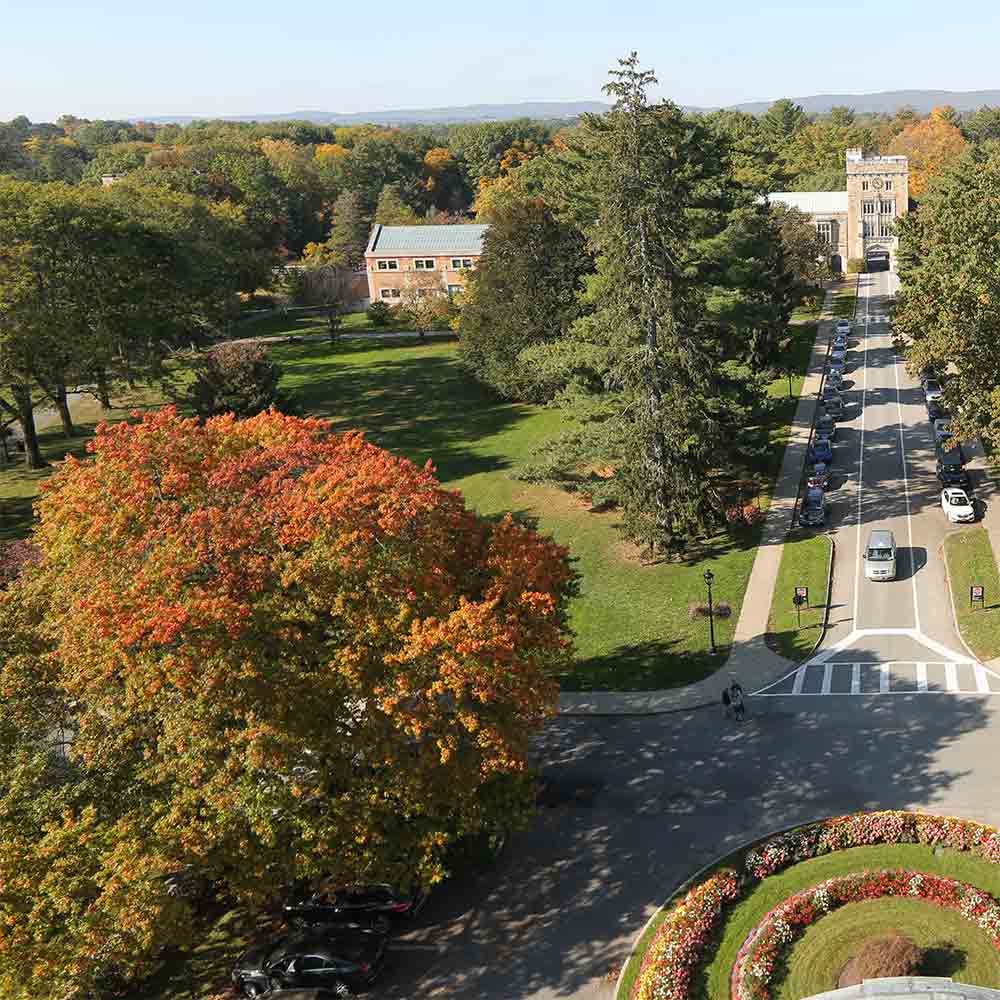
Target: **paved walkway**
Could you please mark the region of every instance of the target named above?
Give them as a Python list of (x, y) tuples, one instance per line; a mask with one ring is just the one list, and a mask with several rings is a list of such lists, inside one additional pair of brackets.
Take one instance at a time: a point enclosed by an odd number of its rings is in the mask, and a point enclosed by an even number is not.
[(816, 407), (830, 338), (834, 289), (830, 289), (826, 296), (808, 369), (802, 387), (778, 479), (775, 487), (734, 635), (734, 650), (717, 672), (702, 681), (677, 689), (637, 692), (565, 692), (560, 697), (559, 712), (566, 715), (635, 715), (686, 711), (717, 704), (731, 675), (737, 678), (746, 691), (754, 691), (786, 674), (794, 665), (771, 651), (764, 640), (785, 537), (790, 528)]

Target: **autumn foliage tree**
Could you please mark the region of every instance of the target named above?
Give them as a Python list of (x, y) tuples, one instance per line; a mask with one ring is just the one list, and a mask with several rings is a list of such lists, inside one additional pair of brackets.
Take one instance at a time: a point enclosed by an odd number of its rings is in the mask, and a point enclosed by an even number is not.
[(262, 901), (298, 877), (432, 883), (445, 875), (445, 850), (459, 837), (519, 821), (533, 799), (527, 758), (532, 735), (555, 705), (556, 681), (570, 654), (565, 605), (574, 585), (565, 550), (508, 519), (492, 523), (467, 510), (459, 494), (442, 489), (432, 474), (367, 443), (360, 433), (332, 434), (327, 422), (268, 413), (243, 421), (226, 416), (198, 423), (168, 408), (133, 422), (99, 427), (88, 461), (69, 460), (46, 485), (34, 539), (39, 555), (0, 597), (0, 677), (5, 703), (0, 728), (0, 993), (7, 998), (83, 998), (110, 972), (128, 978), (148, 971), (158, 948), (191, 935), (189, 906), (167, 891), (163, 876), (189, 866), (244, 901)]
[(929, 181), (946, 166), (957, 159), (967, 149), (967, 143), (961, 132), (952, 121), (947, 108), (935, 108), (928, 117), (920, 120), (905, 128), (890, 144), (887, 152), (891, 155), (906, 155), (909, 159), (909, 191), (911, 196), (918, 199), (926, 192)]

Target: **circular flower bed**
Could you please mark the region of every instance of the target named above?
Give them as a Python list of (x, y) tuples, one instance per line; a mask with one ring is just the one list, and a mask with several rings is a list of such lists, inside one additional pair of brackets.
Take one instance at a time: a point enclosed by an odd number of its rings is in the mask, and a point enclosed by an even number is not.
[(789, 945), (811, 924), (830, 911), (847, 903), (893, 896), (914, 897), (960, 913), (987, 933), (1000, 950), (1000, 903), (990, 895), (971, 885), (938, 876), (903, 870), (890, 871), (866, 872), (831, 879), (787, 899), (765, 916), (744, 942), (732, 972), (732, 995), (735, 1000), (771, 1000), (770, 986), (777, 962)]
[(993, 864), (1000, 864), (1000, 832), (991, 826), (961, 819), (898, 811), (850, 814), (814, 823), (764, 840), (745, 855), (742, 874), (733, 869), (718, 870), (708, 879), (691, 890), (667, 915), (648, 944), (630, 994), (632, 1000), (689, 1000), (692, 978), (729, 906), (749, 892), (762, 880), (800, 862), (849, 848), (883, 844), (925, 844), (974, 853)]

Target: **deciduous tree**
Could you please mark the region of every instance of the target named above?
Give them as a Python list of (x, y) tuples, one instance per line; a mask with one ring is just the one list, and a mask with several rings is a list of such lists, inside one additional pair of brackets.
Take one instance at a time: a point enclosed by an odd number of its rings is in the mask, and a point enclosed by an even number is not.
[[(184, 938), (190, 926), (188, 904), (169, 896), (162, 876), (190, 864), (244, 901), (262, 901), (295, 878), (432, 883), (443, 875), (443, 853), (457, 837), (520, 821), (534, 799), (527, 762), (532, 736), (556, 703), (555, 672), (565, 669), (569, 647), (565, 605), (574, 580), (563, 549), (508, 519), (492, 523), (467, 510), (459, 494), (441, 489), (432, 474), (365, 442), (359, 434), (332, 434), (328, 423), (268, 413), (249, 419), (182, 420), (170, 409), (97, 431), (89, 461), (69, 460), (47, 484), (34, 539), (41, 553), (0, 598), (0, 671), (5, 707), (0, 720), (0, 878), (4, 902), (0, 989), (11, 1000), (83, 998), (112, 967), (125, 974), (145, 972), (158, 948)], [(68, 721), (74, 736), (60, 756), (52, 741)]]
[(961, 133), (948, 117), (946, 108), (935, 108), (928, 117), (907, 127), (892, 141), (887, 151), (891, 155), (906, 155), (909, 159), (909, 194), (917, 200), (926, 192), (930, 180), (946, 166), (965, 151), (967, 144)]

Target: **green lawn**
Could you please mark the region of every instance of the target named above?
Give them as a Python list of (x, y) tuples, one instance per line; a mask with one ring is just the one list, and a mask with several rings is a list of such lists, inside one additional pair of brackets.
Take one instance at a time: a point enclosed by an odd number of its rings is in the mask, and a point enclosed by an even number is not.
[[(982, 527), (969, 527), (948, 534), (944, 543), (952, 595), (962, 636), (980, 660), (987, 661), (1000, 655), (1000, 579), (995, 556), (986, 529)], [(985, 588), (983, 604), (972, 607), (970, 603), (970, 589), (971, 585), (981, 585)]]
[[(251, 317), (235, 325), (231, 332), (234, 337), (272, 336), (293, 334), (299, 336), (313, 334), (328, 335), (328, 326), (324, 316), (319, 313), (282, 313), (276, 310), (273, 314)], [(367, 333), (383, 333), (413, 331), (412, 323), (408, 321), (394, 321), (384, 326), (376, 327), (368, 318), (365, 311), (342, 314), (340, 330), (344, 334)]]
[(1000, 983), (1000, 954), (985, 932), (958, 913), (919, 899), (886, 898), (848, 904), (822, 918), (808, 929), (792, 947), (783, 964), (786, 971), (780, 982), (776, 980), (773, 995), (777, 1000), (800, 1000), (836, 988), (843, 969), (869, 939), (897, 930), (924, 951), (924, 960), (918, 971), (919, 975), (951, 977), (958, 982), (996, 988)]
[(855, 276), (851, 276), (843, 281), (837, 288), (834, 295), (832, 306), (833, 315), (837, 318), (853, 319), (855, 315), (858, 283), (859, 279)]
[[(462, 491), (469, 504), (488, 517), (510, 511), (569, 547), (581, 577), (580, 595), (570, 608), (578, 655), (573, 671), (561, 679), (564, 689), (649, 690), (681, 685), (702, 678), (720, 665), (728, 651), (756, 550), (758, 531), (719, 534), (693, 551), (686, 562), (646, 564), (618, 532), (618, 513), (594, 511), (578, 498), (554, 488), (524, 484), (509, 475), (535, 445), (558, 430), (561, 415), (554, 409), (501, 401), (478, 385), (458, 364), (455, 340), (441, 338), (421, 344), (409, 337), (344, 341), (335, 346), (323, 339), (273, 346), (273, 355), (284, 368), (283, 387), (306, 413), (330, 417), (338, 428), (363, 428), (374, 442), (421, 464), (431, 459), (443, 484)], [(779, 377), (770, 387), (772, 402), (756, 431), (764, 446), (751, 472), (771, 483), (779, 470), (797, 397), (787, 397), (787, 380)], [(28, 473), (18, 469), (0, 473), (5, 537), (24, 535), (30, 526), (30, 501), (46, 472)], [(714, 598), (731, 606), (731, 617), (715, 621), (719, 655), (711, 657), (707, 621), (689, 618), (689, 605), (705, 600), (704, 570), (710, 566), (715, 575)], [(791, 329), (791, 355), (803, 369), (815, 334), (815, 317), (802, 312)], [(323, 332), (322, 317), (285, 319), (266, 332)], [(65, 443), (54, 433), (45, 437), (46, 452), (54, 459), (65, 451)], [(95, 403), (81, 419), (90, 433), (97, 414)], [(82, 452), (83, 438), (73, 448)]]
[[(768, 623), (768, 631), (776, 651), (788, 659), (797, 662), (810, 654), (819, 636), (828, 599), (829, 560), (832, 542), (824, 532), (800, 529), (789, 534), (784, 545)], [(801, 625), (793, 600), (795, 588), (801, 586), (808, 587), (809, 605), (801, 607)]]

